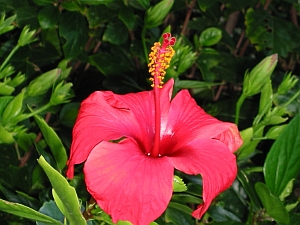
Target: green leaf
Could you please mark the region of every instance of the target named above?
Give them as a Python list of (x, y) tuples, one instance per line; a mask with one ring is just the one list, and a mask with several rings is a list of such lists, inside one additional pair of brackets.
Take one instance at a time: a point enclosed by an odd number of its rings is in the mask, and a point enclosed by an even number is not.
[(39, 24), (37, 18), (37, 13), (34, 7), (32, 6), (26, 6), (19, 7), (15, 12), (17, 15), (16, 21), (18, 25), (18, 27), (23, 27), (27, 25), (29, 26), (31, 30), (39, 28)]
[(165, 221), (169, 223), (172, 223), (176, 225), (194, 225), (195, 223), (194, 219), (191, 218), (192, 209), (184, 205), (176, 203), (170, 202), (168, 207), (165, 213)]
[(122, 21), (118, 20), (117, 21), (113, 21), (109, 22), (109, 23), (106, 30), (104, 31), (103, 38), (104, 41), (108, 41), (113, 44), (118, 45), (119, 45), (125, 42), (128, 38), (128, 30), (127, 28)]
[(76, 102), (72, 102), (64, 105), (63, 106), (60, 112), (59, 117), (60, 123), (68, 127), (72, 128), (75, 123), (75, 121), (77, 117), (78, 112), (80, 104), (81, 103)]
[(89, 4), (93, 5), (106, 4), (110, 3), (115, 0), (78, 0), (79, 3), (84, 4)]
[(286, 57), (287, 53), (291, 51), (295, 48), (299, 46), (299, 29), (292, 23), (286, 20), (280, 18), (274, 17), (266, 10), (260, 9), (255, 9), (249, 8), (246, 13), (245, 18), (246, 30), (246, 34), (250, 41), (256, 48), (259, 51), (263, 50), (268, 52), (266, 54), (272, 54), (277, 53), (281, 57)]
[[(46, 202), (45, 201), (43, 205), (40, 209), (39, 212), (40, 212), (57, 220), (63, 222), (64, 220), (64, 216), (58, 208), (54, 201), (50, 200), (52, 201)], [(37, 222), (37, 225), (50, 225), (49, 223), (39, 222)]]
[(255, 189), (262, 203), (262, 204), (266, 210), (266, 213), (273, 218), (274, 218), (275, 221), (284, 225), (289, 225), (289, 221), (290, 221), (289, 215), (286, 209), (282, 203), (279, 199), (279, 198), (273, 195), (265, 184), (258, 181), (255, 185)]
[(176, 88), (181, 89), (198, 88), (203, 88), (207, 89), (212, 87), (213, 86), (219, 85), (223, 83), (206, 82), (202, 81), (190, 80), (176, 80), (175, 85)]
[(289, 124), (282, 132), (272, 146), (266, 158), (264, 166), (264, 175), (267, 186), (274, 195), (280, 196), (289, 182), (294, 178), (298, 176), (300, 172), (300, 125), (300, 114), (298, 114)]
[(186, 184), (185, 184), (181, 178), (175, 175), (173, 181), (173, 191), (176, 192), (182, 192), (187, 190)]
[(127, 27), (129, 30), (133, 30), (136, 24), (136, 19), (132, 9), (128, 7), (122, 7), (119, 12), (119, 17)]
[(65, 39), (65, 44), (63, 45), (63, 49), (65, 56), (66, 59), (71, 59), (76, 58), (77, 55), (82, 51), (83, 51), (84, 47), (87, 37), (87, 26), (85, 18), (79, 13), (75, 12), (66, 12), (61, 15), (59, 23), (59, 35)]
[(48, 5), (44, 7), (39, 11), (38, 16), (39, 23), (42, 29), (48, 29), (54, 27), (58, 23), (60, 14), (58, 8), (52, 5)]
[(81, 213), (78, 198), (75, 189), (69, 185), (66, 179), (57, 171), (48, 164), (43, 157), (44, 156), (41, 156), (38, 161), (38, 162), (43, 169), (47, 175), (50, 181), (52, 186), (63, 205), (66, 218), (67, 218), (70, 223), (70, 225), (86, 225), (86, 222)]
[(222, 30), (218, 28), (212, 27), (205, 29), (200, 35), (199, 41), (201, 46), (211, 46), (216, 44), (221, 40), (222, 36)]
[(35, 115), (34, 117), (36, 122), (41, 130), (42, 133), (54, 157), (57, 165), (60, 170), (62, 170), (66, 165), (67, 160), (67, 156), (66, 151), (60, 139), (53, 129), (46, 123), (44, 119), (43, 119), (39, 116)]
[(46, 222), (53, 224), (62, 225), (60, 222), (52, 218), (34, 210), (26, 206), (16, 203), (9, 202), (4, 200), (0, 199), (0, 210), (11, 214), (19, 216), (25, 218), (35, 221)]
[(208, 212), (210, 216), (211, 216), (214, 221), (219, 222), (228, 222), (232, 221), (241, 222), (239, 218), (234, 214), (223, 207), (221, 206), (217, 206), (213, 205), (209, 208)]

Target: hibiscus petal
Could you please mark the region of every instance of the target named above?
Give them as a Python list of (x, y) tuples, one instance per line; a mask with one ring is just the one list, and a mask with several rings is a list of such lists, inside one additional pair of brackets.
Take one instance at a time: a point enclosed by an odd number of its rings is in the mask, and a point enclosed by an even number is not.
[(112, 216), (113, 222), (120, 220), (127, 220), (136, 225), (147, 225), (162, 214), (171, 198), (172, 194), (172, 184), (174, 168), (170, 163), (167, 157), (156, 158), (147, 156), (140, 150), (136, 142), (131, 139), (126, 139), (118, 143), (113, 143), (104, 141), (97, 145), (90, 154), (84, 166), (85, 179), (88, 190), (103, 210)]
[(71, 153), (68, 165), (67, 176), (72, 179), (73, 175), (73, 170), (74, 164), (79, 164), (86, 160), (87, 157), (94, 146), (103, 140), (115, 140), (134, 132), (139, 133), (138, 125), (133, 115), (125, 104), (113, 102), (114, 96), (113, 92), (95, 92), (82, 102), (75, 125), (73, 129), (73, 141), (71, 147)]
[[(90, 95), (87, 99), (82, 102), (73, 131), (73, 141), (71, 147), (71, 151), (70, 158), (68, 162), (68, 169), (66, 174), (68, 178), (73, 178), (74, 170), (74, 164), (79, 164), (86, 160), (93, 147), (103, 140), (115, 140), (125, 136), (128, 137), (133, 137), (138, 143), (144, 152), (149, 152), (152, 148), (154, 132), (154, 100), (153, 91), (147, 91), (122, 95), (118, 95), (108, 91), (98, 91)], [(166, 124), (168, 113), (173, 84), (172, 78), (161, 90), (162, 123)]]
[(170, 159), (175, 168), (187, 174), (195, 175), (197, 174), (201, 174), (203, 181), (203, 203), (191, 214), (199, 220), (206, 211), (214, 198), (221, 192), (228, 188), (233, 182), (236, 176), (237, 172), (236, 160), (234, 154), (230, 152), (227, 146), (218, 140), (206, 139), (197, 139), (173, 153)]
[(176, 145), (172, 148), (175, 149), (179, 148), (185, 145), (189, 142), (195, 139), (208, 138), (212, 138), (220, 140), (228, 146), (231, 152), (235, 151), (241, 146), (242, 142), (239, 132), (235, 124), (227, 122), (222, 122), (206, 113), (202, 108), (198, 106), (194, 99), (192, 98), (187, 90), (182, 90), (175, 96), (171, 103), (170, 108), (167, 128), (164, 132), (164, 138), (166, 143), (170, 143), (170, 139), (176, 140)]

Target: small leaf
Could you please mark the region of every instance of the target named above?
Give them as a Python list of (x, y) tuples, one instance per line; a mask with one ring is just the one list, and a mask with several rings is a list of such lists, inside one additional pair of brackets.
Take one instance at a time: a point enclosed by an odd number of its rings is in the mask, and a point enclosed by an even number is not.
[(173, 181), (173, 191), (176, 192), (182, 192), (187, 190), (186, 184), (185, 184), (181, 178), (175, 175)]
[(192, 218), (191, 216), (192, 210), (188, 207), (184, 205), (176, 203), (171, 202), (165, 213), (165, 221), (169, 223), (172, 223), (176, 225), (191, 225), (195, 224), (195, 222)]
[(86, 222), (81, 213), (77, 195), (75, 189), (69, 185), (66, 179), (57, 171), (48, 164), (43, 157), (44, 156), (41, 156), (38, 161), (38, 162), (43, 169), (47, 175), (57, 195), (63, 204), (65, 209), (64, 212), (66, 213), (66, 217), (69, 221), (71, 225), (86, 225)]
[(59, 35), (65, 39), (65, 44), (63, 45), (63, 49), (65, 56), (66, 59), (72, 59), (76, 57), (80, 52), (84, 50), (84, 46), (86, 42), (87, 36), (87, 27), (86, 20), (80, 13), (74, 12), (66, 12), (61, 15), (59, 23)]
[[(50, 200), (52, 201), (46, 202), (44, 202), (43, 206), (39, 209), (39, 213), (40, 212), (57, 220), (63, 222), (64, 220), (64, 216), (58, 208), (54, 201)], [(37, 222), (37, 225), (50, 225), (49, 223), (39, 222)]]
[(288, 125), (282, 132), (272, 146), (266, 158), (264, 166), (264, 175), (267, 187), (270, 189), (271, 193), (277, 196), (280, 196), (289, 182), (294, 178), (298, 176), (300, 172), (300, 125), (300, 114), (298, 114)]
[(289, 215), (286, 209), (280, 200), (276, 196), (272, 195), (270, 191), (266, 185), (258, 181), (255, 185), (255, 189), (268, 215), (272, 217), (277, 222), (285, 225), (289, 225)]
[(221, 40), (222, 36), (222, 30), (218, 29), (220, 28), (211, 27), (206, 29), (200, 34), (200, 36), (199, 41), (201, 46), (211, 46), (216, 44)]
[(108, 25), (106, 30), (104, 31), (103, 38), (104, 41), (108, 41), (113, 44), (118, 45), (122, 44), (123, 43), (127, 40), (128, 36), (128, 30), (127, 28), (122, 21), (118, 20), (119, 21), (110, 21)]
[(51, 224), (62, 225), (60, 222), (52, 218), (34, 210), (26, 206), (16, 203), (9, 202), (4, 200), (0, 199), (0, 210), (11, 214), (15, 215), (35, 221), (46, 222), (47, 222)]
[(51, 28), (58, 24), (59, 19), (59, 15), (60, 16), (58, 8), (52, 5), (48, 5), (44, 7), (39, 11), (38, 16), (39, 23), (42, 29), (47, 29)]
[(67, 160), (67, 156), (66, 151), (60, 139), (53, 129), (39, 116), (35, 115), (34, 117), (49, 147), (55, 159), (57, 165), (60, 170), (62, 170), (66, 165)]

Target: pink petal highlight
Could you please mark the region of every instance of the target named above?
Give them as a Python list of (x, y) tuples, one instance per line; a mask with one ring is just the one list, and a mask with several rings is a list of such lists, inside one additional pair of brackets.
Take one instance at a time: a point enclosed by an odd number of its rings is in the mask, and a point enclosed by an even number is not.
[(201, 174), (203, 181), (203, 203), (192, 214), (195, 218), (200, 219), (206, 211), (215, 197), (221, 192), (230, 187), (234, 180), (237, 174), (236, 159), (225, 144), (217, 140), (207, 139), (197, 139), (173, 153), (170, 159), (175, 168), (187, 174), (196, 175)]
[(172, 194), (172, 187), (173, 173), (174, 169), (167, 157), (155, 158), (146, 156), (139, 148), (136, 142), (132, 139), (126, 139), (117, 144), (104, 141), (97, 145), (90, 154), (85, 164), (84, 169), (85, 179), (88, 190), (103, 210), (112, 216), (113, 222), (120, 220), (127, 220), (136, 225), (147, 225), (162, 214), (171, 198)]

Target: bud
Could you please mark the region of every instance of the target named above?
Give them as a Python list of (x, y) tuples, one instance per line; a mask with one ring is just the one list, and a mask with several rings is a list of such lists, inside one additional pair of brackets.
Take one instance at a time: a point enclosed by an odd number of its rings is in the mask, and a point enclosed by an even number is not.
[(15, 88), (8, 85), (2, 82), (0, 82), (0, 95), (6, 95), (4, 96), (11, 95), (12, 93), (15, 89)]
[(275, 139), (273, 140), (277, 139), (280, 134), (285, 128), (287, 125), (288, 124), (284, 124), (282, 125), (274, 126), (269, 129), (265, 136), (269, 139)]
[(7, 83), (9, 85), (13, 87), (15, 87), (24, 82), (26, 78), (25, 74), (21, 74), (21, 72), (19, 72), (12, 80)]
[(65, 82), (60, 82), (55, 88), (51, 96), (50, 101), (52, 105), (56, 105), (64, 103), (69, 102), (69, 99), (73, 96), (70, 92), (71, 86), (72, 88), (72, 83), (62, 84)]
[(243, 90), (243, 94), (247, 96), (251, 96), (260, 93), (265, 83), (269, 80), (272, 73), (275, 68), (276, 64), (277, 64), (278, 58), (277, 54), (274, 54), (270, 56), (265, 58), (257, 65), (253, 68), (251, 72), (247, 72), (244, 79)]
[(41, 95), (47, 92), (53, 85), (59, 76), (61, 71), (60, 69), (55, 69), (50, 71), (49, 71), (39, 76), (30, 82), (30, 83), (27, 88), (27, 92), (28, 96), (34, 96)]
[(261, 93), (259, 107), (259, 115), (263, 115), (269, 112), (270, 108), (271, 110), (273, 96), (273, 92), (272, 87), (271, 80), (268, 80), (264, 85), (262, 88)]
[(174, 1), (175, 0), (163, 0), (160, 2), (146, 11), (145, 21), (145, 25), (147, 28), (151, 28), (156, 27), (163, 23), (164, 18), (166, 17), (173, 5)]
[(29, 31), (29, 26), (25, 26), (22, 31), (19, 38), (18, 42), (18, 46), (24, 46), (33, 42), (37, 40), (38, 39), (34, 38), (35, 30), (31, 31)]
[(6, 124), (10, 122), (13, 122), (11, 121), (14, 117), (15, 118), (20, 114), (22, 110), (24, 94), (25, 92), (23, 91), (20, 93), (14, 98), (10, 101), (4, 110), (2, 116), (2, 124)]
[(286, 74), (278, 88), (278, 89), (277, 93), (281, 95), (285, 94), (286, 93), (295, 86), (299, 79), (295, 76), (291, 74), (291, 72), (287, 74)]
[(7, 77), (11, 75), (15, 72), (14, 67), (10, 65), (7, 65), (1, 70), (0, 75), (0, 79), (5, 78), (3, 77)]
[(3, 12), (0, 19), (0, 35), (5, 33), (9, 31), (14, 29), (16, 27), (12, 25), (13, 21), (16, 19), (16, 15), (14, 15), (6, 19), (5, 20), (5, 15)]
[(8, 144), (12, 144), (14, 141), (13, 134), (9, 132), (0, 124), (0, 145), (1, 143)]

